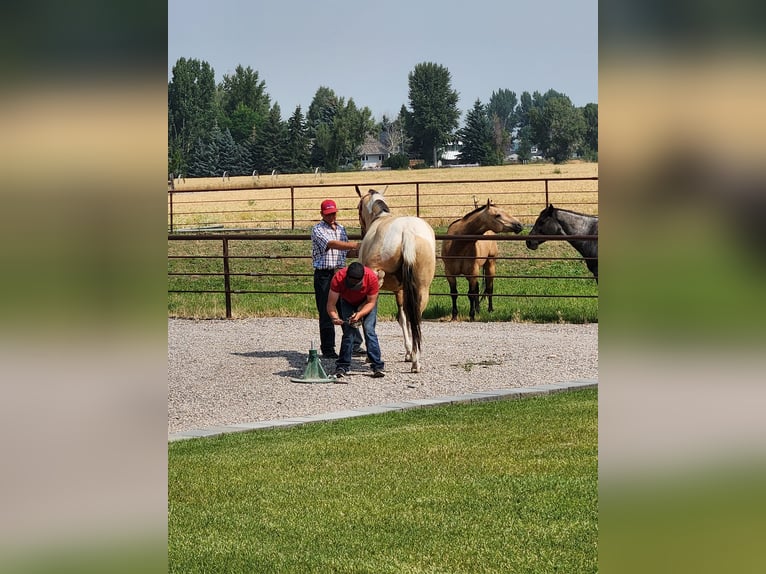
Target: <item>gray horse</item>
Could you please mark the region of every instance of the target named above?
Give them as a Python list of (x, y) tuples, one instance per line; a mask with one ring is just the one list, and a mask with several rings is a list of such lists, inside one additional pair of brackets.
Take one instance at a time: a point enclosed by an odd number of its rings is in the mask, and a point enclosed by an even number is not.
[[(598, 235), (598, 217), (584, 214), (564, 209), (556, 208), (551, 204), (541, 211), (529, 235)], [(567, 240), (583, 257), (587, 267), (591, 272), (598, 284), (598, 240)], [(534, 250), (546, 240), (528, 239), (526, 243), (527, 248)]]

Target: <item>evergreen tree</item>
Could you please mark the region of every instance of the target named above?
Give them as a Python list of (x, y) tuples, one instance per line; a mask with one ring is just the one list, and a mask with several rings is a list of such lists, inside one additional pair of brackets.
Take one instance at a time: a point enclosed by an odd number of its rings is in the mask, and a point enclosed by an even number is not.
[(221, 173), (215, 175), (222, 175), (225, 171), (231, 176), (239, 174), (241, 161), (239, 148), (233, 138), (229, 129), (226, 129), (220, 133), (218, 145), (219, 151), (219, 169)]
[(307, 112), (307, 129), (311, 144), (311, 166), (326, 168), (327, 156), (331, 143), (330, 133), (332, 124), (339, 107), (339, 100), (334, 91), (329, 88), (322, 86), (316, 92)]
[(357, 148), (364, 142), (367, 134), (375, 131), (371, 111), (366, 107), (359, 109), (352, 98), (346, 103), (344, 98), (337, 96), (331, 89), (322, 87), (317, 92), (307, 114), (308, 129), (312, 143), (311, 161), (313, 166), (319, 166), (330, 172), (337, 171), (338, 166), (355, 161)]
[(408, 77), (409, 85), (409, 99), (411, 110), (407, 120), (408, 134), (412, 139), (414, 151), (433, 165), (437, 162), (437, 150), (442, 147), (452, 138), (460, 117), (460, 113), (457, 107), (458, 95), (451, 87), (451, 77), (448, 69), (438, 64), (428, 62), (417, 64)]
[(172, 78), (168, 85), (168, 141), (171, 149), (169, 171), (175, 173), (189, 173), (188, 166), (192, 149), (199, 138), (205, 139), (215, 123), (216, 113), (216, 103), (214, 74), (213, 70), (207, 62), (192, 59), (180, 58), (172, 68)]
[(224, 75), (223, 80), (218, 87), (219, 105), (220, 114), (219, 123), (222, 129), (229, 128), (236, 142), (240, 143), (246, 141), (250, 136), (254, 128), (258, 128), (268, 115), (270, 110), (270, 98), (266, 92), (265, 81), (259, 80), (259, 74), (250, 67), (244, 68), (239, 64), (232, 75)]
[(285, 124), (281, 121), (281, 111), (278, 104), (274, 104), (269, 113), (267, 120), (256, 134), (252, 148), (252, 158), (253, 164), (259, 173), (270, 173), (275, 170), (282, 171), (286, 162), (287, 129)]
[(221, 168), (221, 151), (223, 136), (219, 126), (216, 123), (213, 127), (206, 142), (207, 151), (208, 167), (207, 173), (202, 177), (211, 177), (220, 176), (223, 171)]
[(210, 151), (207, 143), (202, 140), (202, 138), (198, 138), (188, 157), (188, 162), (186, 174), (189, 177), (207, 177), (214, 169), (210, 155)]
[(309, 145), (308, 130), (300, 106), (297, 106), (293, 114), (288, 121), (287, 126), (287, 139), (286, 146), (287, 162), (285, 166), (285, 171), (289, 173), (306, 173), (309, 169), (310, 154)]
[(477, 163), (481, 165), (493, 165), (497, 163), (492, 144), (493, 137), (491, 124), (487, 113), (487, 109), (478, 98), (473, 107), (467, 114), (465, 127), (459, 133), (463, 145), (460, 158), (461, 163)]

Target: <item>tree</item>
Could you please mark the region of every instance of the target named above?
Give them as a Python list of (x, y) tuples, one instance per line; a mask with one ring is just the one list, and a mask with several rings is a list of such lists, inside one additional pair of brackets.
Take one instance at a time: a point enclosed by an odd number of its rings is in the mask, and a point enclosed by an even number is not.
[(528, 91), (524, 91), (520, 97), (520, 101), (516, 109), (516, 125), (520, 128), (522, 128), (529, 125), (529, 113), (533, 106), (532, 97)]
[(502, 164), (505, 157), (510, 150), (511, 140), (511, 134), (517, 123), (516, 109), (518, 100), (515, 92), (506, 89), (503, 89), (493, 92), (487, 107), (487, 114), (490, 120), (492, 130), (493, 164)]
[(304, 117), (300, 106), (297, 106), (293, 114), (287, 122), (286, 163), (283, 170), (289, 173), (305, 173), (309, 168), (309, 163), (310, 157), (308, 131)]
[(463, 144), (460, 157), (461, 163), (478, 163), (482, 165), (493, 165), (497, 163), (492, 144), (493, 137), (491, 124), (485, 107), (478, 98), (473, 107), (467, 114), (465, 127), (458, 133)]
[(235, 75), (224, 75), (223, 80), (218, 88), (220, 112), (219, 123), (223, 129), (229, 128), (236, 142), (243, 142), (250, 137), (254, 129), (258, 128), (266, 119), (270, 110), (270, 98), (266, 92), (265, 81), (259, 80), (259, 74), (250, 67), (244, 68), (240, 65), (235, 70)]
[(216, 110), (214, 71), (207, 62), (192, 59), (180, 58), (172, 69), (172, 78), (168, 85), (168, 141), (171, 149), (169, 171), (175, 173), (186, 172), (191, 153), (198, 139), (205, 140), (215, 124)]
[(335, 92), (329, 88), (321, 86), (315, 94), (306, 116), (308, 134), (311, 141), (311, 165), (326, 168), (326, 154), (330, 146), (330, 127), (338, 110), (339, 102)]
[(408, 77), (409, 85), (409, 101), (411, 110), (407, 118), (408, 135), (412, 138), (414, 150), (424, 158), (433, 157), (432, 165), (437, 165), (437, 150), (450, 140), (458, 126), (460, 113), (457, 107), (458, 95), (451, 87), (451, 76), (446, 67), (430, 62), (417, 64)]
[(384, 115), (381, 122), (380, 127), (381, 141), (385, 147), (389, 155), (400, 154), (404, 154), (406, 140), (404, 126), (404, 120), (401, 114), (392, 121)]
[(515, 127), (517, 122), (516, 117), (517, 97), (515, 92), (505, 89), (501, 89), (496, 92), (493, 91), (487, 106), (487, 114), (489, 118), (497, 116), (501, 128), (509, 133)]
[(581, 109), (574, 107), (567, 96), (556, 94), (542, 99), (541, 107), (534, 107), (530, 112), (530, 125), (534, 139), (544, 156), (553, 159), (554, 163), (560, 163), (569, 159), (573, 153), (581, 144), (585, 129), (585, 123)]
[(351, 98), (347, 103), (328, 88), (322, 87), (317, 91), (307, 113), (308, 130), (313, 143), (311, 157), (312, 165), (322, 167), (329, 172), (337, 171), (339, 166), (356, 160), (356, 149), (364, 142), (367, 134), (374, 132), (374, 124), (371, 111), (366, 107), (359, 109)]
[(598, 104), (592, 103), (588, 103), (582, 110), (585, 123), (585, 131), (583, 139), (583, 155), (587, 157), (594, 157), (598, 150)]
[(519, 143), (517, 149), (519, 159), (522, 163), (526, 163), (531, 159), (532, 139), (532, 131), (530, 126), (527, 125), (519, 129), (518, 135)]
[(251, 146), (251, 156), (252, 164), (259, 173), (270, 173), (274, 170), (281, 171), (286, 163), (287, 133), (287, 126), (281, 121), (281, 111), (279, 105), (275, 103), (272, 107), (266, 120), (260, 129), (256, 133)]

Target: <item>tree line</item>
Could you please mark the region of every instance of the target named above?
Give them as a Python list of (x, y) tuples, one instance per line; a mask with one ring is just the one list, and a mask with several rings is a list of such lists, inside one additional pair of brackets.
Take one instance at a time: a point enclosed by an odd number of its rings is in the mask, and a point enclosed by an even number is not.
[(347, 100), (325, 86), (319, 87), (305, 115), (299, 105), (285, 121), (278, 103), (273, 103), (257, 71), (240, 65), (217, 85), (211, 65), (204, 61), (180, 58), (173, 67), (168, 87), (168, 172), (192, 177), (273, 173), (305, 173), (318, 168), (326, 172), (359, 167), (357, 151), (369, 135), (384, 145), (390, 156), (385, 165), (395, 168), (409, 167), (411, 159), (421, 159), (426, 166), (438, 165), (439, 152), (449, 143), (462, 142), (461, 162), (495, 166), (503, 163), (513, 150), (521, 161), (531, 159), (533, 147), (544, 157), (558, 164), (576, 156), (597, 161), (598, 145), (598, 104), (590, 103), (581, 108), (574, 106), (566, 95), (551, 89), (543, 94), (523, 92), (518, 99), (515, 92), (504, 88), (493, 92), (485, 105), (477, 99), (461, 127), (457, 92), (451, 88), (451, 75), (447, 68), (432, 62), (418, 63), (408, 75), (409, 106), (402, 105), (398, 116), (376, 122), (369, 107), (359, 107), (351, 97)]

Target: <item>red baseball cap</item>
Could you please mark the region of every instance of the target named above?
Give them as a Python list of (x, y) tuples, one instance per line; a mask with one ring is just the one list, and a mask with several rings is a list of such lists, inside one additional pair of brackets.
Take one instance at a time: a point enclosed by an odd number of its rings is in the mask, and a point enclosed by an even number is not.
[(336, 204), (333, 200), (327, 199), (321, 203), (321, 214), (324, 215), (335, 213), (338, 211)]

